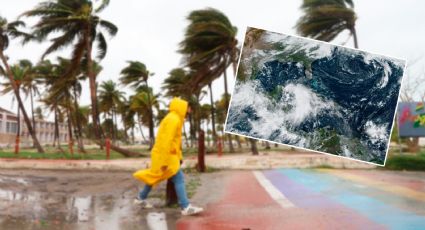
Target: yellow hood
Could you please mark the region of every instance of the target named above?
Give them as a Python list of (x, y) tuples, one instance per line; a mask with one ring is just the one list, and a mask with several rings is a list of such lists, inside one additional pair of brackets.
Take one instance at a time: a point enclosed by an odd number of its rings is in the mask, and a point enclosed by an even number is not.
[[(182, 159), (181, 142), (181, 131), (187, 111), (188, 106), (188, 102), (179, 98), (173, 98), (170, 103), (169, 109), (170, 111), (161, 122), (159, 127), (154, 146), (151, 153), (151, 164), (149, 169), (139, 170), (132, 175), (137, 179), (149, 185), (156, 185), (161, 181), (170, 178), (177, 173), (180, 168), (180, 160)], [(163, 168), (167, 168), (164, 171)]]
[(188, 106), (188, 102), (182, 99), (176, 97), (172, 99), (169, 106), (169, 111), (172, 112), (176, 112), (179, 116), (182, 120), (183, 119), (185, 118)]

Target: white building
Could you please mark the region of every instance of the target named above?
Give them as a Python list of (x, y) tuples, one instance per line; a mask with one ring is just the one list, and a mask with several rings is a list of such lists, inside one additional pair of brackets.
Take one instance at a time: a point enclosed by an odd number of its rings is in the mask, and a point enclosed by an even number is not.
[[(0, 147), (11, 147), (15, 145), (15, 143), (18, 127), (18, 120), (17, 115), (11, 112), (0, 107)], [(41, 120), (36, 120), (35, 123), (36, 133), (38, 140), (42, 145), (53, 144), (55, 133), (55, 129), (54, 122), (47, 121)], [(21, 117), (20, 127), (20, 140), (22, 146), (32, 146), (32, 139), (28, 131), (23, 117)], [(65, 124), (59, 123), (59, 139), (61, 143), (68, 143), (68, 126)]]

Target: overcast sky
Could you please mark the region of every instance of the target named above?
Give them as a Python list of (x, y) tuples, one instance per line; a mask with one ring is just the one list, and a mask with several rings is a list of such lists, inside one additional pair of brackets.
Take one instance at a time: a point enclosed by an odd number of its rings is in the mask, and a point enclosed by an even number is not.
[[(108, 52), (106, 58), (100, 63), (104, 68), (99, 77), (99, 82), (111, 79), (118, 82), (119, 74), (128, 60), (136, 60), (145, 63), (148, 69), (156, 74), (148, 81), (156, 93), (160, 91), (162, 81), (167, 77), (170, 70), (179, 66), (182, 57), (176, 52), (179, 43), (183, 38), (185, 28), (188, 24), (186, 17), (190, 11), (212, 7), (224, 12), (238, 29), (237, 37), (241, 45), (246, 26), (251, 26), (288, 34), (295, 34), (294, 26), (301, 14), (300, 7), (302, 0), (275, 1), (271, 0), (253, 1), (205, 0), (168, 1), (164, 0), (147, 1), (136, 0), (111, 0), (110, 4), (99, 16), (112, 22), (119, 28), (118, 34), (113, 38), (108, 40)], [(354, 0), (355, 8), (358, 18), (356, 25), (360, 49), (371, 52), (409, 60), (420, 59), (410, 71), (409, 78), (414, 78), (424, 74), (425, 44), (425, 1), (419, 0)], [(12, 64), (20, 59), (29, 59), (36, 63), (49, 43), (40, 44), (32, 43), (23, 47), (18, 42), (13, 42), (6, 52)], [(39, 0), (18, 0), (12, 1), (0, 0), (0, 15), (11, 21), (23, 12), (32, 8), (40, 2)], [(223, 79), (221, 78), (213, 82), (214, 94), (217, 99), (223, 92)], [(0, 107), (7, 109), (12, 109), (11, 96), (1, 96)], [(81, 105), (89, 104), (88, 80), (84, 84)], [(55, 59), (58, 55), (69, 57), (69, 49), (64, 51), (51, 54), (46, 58)], [(229, 68), (228, 73), (229, 89), (233, 89), (234, 82), (233, 71)], [(342, 33), (333, 43), (340, 44), (346, 40), (348, 33)], [(31, 25), (35, 21), (24, 19)], [(352, 47), (352, 39), (346, 45)]]

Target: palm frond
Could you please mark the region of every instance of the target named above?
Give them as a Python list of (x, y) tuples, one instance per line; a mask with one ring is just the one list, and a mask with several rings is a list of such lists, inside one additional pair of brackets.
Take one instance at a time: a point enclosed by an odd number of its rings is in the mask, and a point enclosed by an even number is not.
[(116, 26), (112, 23), (108, 21), (104, 20), (100, 20), (99, 23), (102, 27), (103, 28), (107, 31), (110, 36), (115, 36), (117, 34), (118, 30), (117, 26)]
[(96, 8), (95, 12), (98, 13), (105, 9), (109, 4), (110, 2), (110, 0), (101, 0), (101, 3), (99, 7), (97, 8)]
[(101, 60), (106, 56), (107, 48), (107, 44), (105, 38), (102, 33), (98, 33), (97, 36), (96, 41), (97, 39), (97, 57), (100, 61)]

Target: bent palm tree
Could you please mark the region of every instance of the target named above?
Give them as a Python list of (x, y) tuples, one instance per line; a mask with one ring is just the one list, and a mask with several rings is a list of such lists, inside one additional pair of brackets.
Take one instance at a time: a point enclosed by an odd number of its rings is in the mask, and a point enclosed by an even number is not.
[[(191, 22), (186, 30), (184, 39), (180, 44), (181, 48), (179, 51), (186, 56), (188, 66), (195, 71), (194, 78), (192, 81), (192, 88), (201, 88), (206, 85), (208, 85), (222, 74), (224, 77), (224, 84), (225, 94), (228, 95), (226, 68), (233, 63), (233, 68), (235, 73), (239, 49), (238, 51), (236, 37), (237, 29), (223, 13), (213, 8), (208, 9), (192, 11), (187, 18)], [(234, 152), (230, 135), (229, 142), (230, 151)], [(226, 108), (230, 102), (226, 99)], [(209, 95), (212, 97), (212, 90)], [(213, 107), (210, 108), (214, 111)]]
[(18, 103), (18, 106), (23, 115), (25, 123), (26, 123), (28, 131), (32, 138), (34, 145), (39, 153), (44, 153), (44, 150), (40, 144), (32, 127), (31, 122), (26, 111), (24, 107), (23, 102), (19, 94), (18, 86), (15, 81), (14, 76), (11, 70), (4, 52), (8, 48), (10, 38), (24, 37), (23, 42), (26, 42), (31, 36), (25, 33), (21, 32), (16, 28), (26, 25), (23, 22), (19, 21), (8, 23), (7, 20), (0, 16), (0, 57), (1, 61), (5, 68), (1, 67), (3, 73), (4, 72), (9, 80), (11, 86)]
[(52, 39), (52, 43), (43, 54), (42, 58), (51, 53), (65, 47), (72, 45), (73, 49), (70, 67), (66, 73), (71, 75), (73, 71), (77, 70), (84, 55), (87, 60), (87, 74), (89, 79), (91, 100), (92, 116), (94, 131), (97, 138), (101, 139), (101, 131), (98, 122), (97, 93), (96, 95), (96, 76), (93, 67), (92, 50), (95, 40), (97, 44), (98, 57), (99, 61), (105, 57), (107, 49), (107, 45), (105, 37), (102, 31), (106, 31), (110, 36), (114, 36), (118, 30), (116, 26), (110, 22), (102, 19), (95, 14), (103, 10), (109, 2), (108, 0), (103, 0), (101, 5), (98, 8), (94, 9), (92, 1), (88, 0), (57, 0), (53, 1), (46, 1), (41, 3), (34, 9), (23, 13), (24, 16), (31, 17), (40, 17), (39, 21), (34, 27), (34, 35), (41, 41), (47, 39), (48, 35), (60, 33), (60, 35)]
[[(153, 74), (149, 72), (144, 64), (138, 61), (129, 61), (128, 66), (121, 70), (121, 76), (120, 80), (122, 84), (127, 85), (134, 89), (140, 88), (144, 84), (147, 90), (149, 89), (148, 80), (149, 76), (152, 76)], [(155, 137), (154, 136), (154, 127), (152, 105), (153, 104), (148, 104), (146, 107), (149, 119), (149, 127), (150, 149), (153, 146)], [(151, 103), (151, 93), (147, 93), (147, 103)]]
[(19, 61), (19, 66), (24, 70), (24, 74), (21, 82), (22, 90), (24, 93), (26, 98), (30, 97), (31, 111), (33, 129), (35, 133), (37, 133), (36, 128), (34, 109), (34, 97), (41, 94), (40, 93), (38, 89), (38, 87), (40, 82), (37, 81), (36, 74), (36, 68), (34, 68), (33, 64), (28, 60), (24, 59)]
[(110, 114), (110, 118), (112, 122), (111, 130), (110, 131), (112, 138), (113, 142), (114, 141), (116, 137), (117, 127), (116, 121), (117, 111), (119, 107), (123, 105), (123, 103), (124, 99), (125, 101), (124, 92), (118, 90), (117, 85), (116, 83), (111, 80), (104, 82), (100, 85), (99, 98), (99, 104), (100, 110), (106, 113), (106, 114)]
[(184, 69), (180, 68), (174, 68), (176, 69), (172, 69), (169, 73), (169, 76), (164, 80), (161, 88), (165, 91), (165, 96), (170, 97), (180, 97), (184, 99), (189, 100), (191, 96), (191, 92), (187, 90), (187, 86), (189, 83), (191, 79), (187, 72)]
[[(152, 107), (155, 107), (158, 111), (159, 109), (159, 95), (153, 95), (152, 90), (151, 88), (141, 87), (137, 89), (136, 94), (130, 97), (130, 109), (135, 112), (139, 115), (139, 119), (137, 120), (141, 122), (141, 123), (146, 125), (147, 124), (150, 128), (153, 121), (152, 112)], [(141, 126), (140, 125), (140, 130), (142, 134), (143, 135)]]
[(358, 48), (357, 32), (356, 34), (355, 24), (357, 17), (354, 11), (354, 4), (352, 0), (304, 0), (301, 9), (303, 10), (304, 14), (298, 21), (295, 27), (300, 35), (324, 41), (331, 41), (340, 33), (345, 30), (349, 30), (351, 36), (353, 36), (354, 43), (354, 47)]

